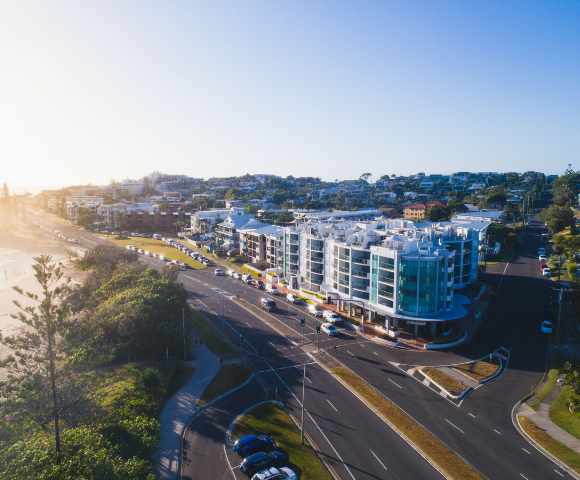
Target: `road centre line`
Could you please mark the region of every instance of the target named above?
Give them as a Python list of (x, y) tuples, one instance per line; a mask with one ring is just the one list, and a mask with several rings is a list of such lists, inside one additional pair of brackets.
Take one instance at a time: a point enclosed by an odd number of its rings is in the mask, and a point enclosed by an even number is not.
[(495, 432), (501, 435), (501, 433), (495, 429), (493, 429)]
[(375, 352), (372, 352), (376, 355), (379, 355)]
[(520, 472), (520, 476), (524, 478), (526, 480), (530, 480), (526, 478), (528, 477), (526, 477), (522, 474)]
[(327, 399), (327, 401), (332, 407), (337, 413), (338, 411), (331, 402)]
[(447, 422), (461, 432), (461, 433), (465, 434), (465, 432), (448, 420), (446, 419), (444, 420)]
[(388, 379), (389, 381), (397, 386), (397, 387), (402, 388), (402, 387), (395, 382), (389, 378)]
[(522, 447), (522, 450), (528, 454), (531, 455), (531, 453)]
[(371, 449), (370, 451), (377, 460), (383, 467), (384, 468), (386, 469), (384, 470), (388, 470), (386, 466), (383, 463)]
[(473, 414), (469, 413), (468, 413), (471, 417), (476, 418)]
[(555, 472), (561, 476), (564, 477), (564, 475), (560, 472), (554, 469)]
[(246, 321), (245, 323), (249, 326), (251, 327), (251, 324), (250, 323)]

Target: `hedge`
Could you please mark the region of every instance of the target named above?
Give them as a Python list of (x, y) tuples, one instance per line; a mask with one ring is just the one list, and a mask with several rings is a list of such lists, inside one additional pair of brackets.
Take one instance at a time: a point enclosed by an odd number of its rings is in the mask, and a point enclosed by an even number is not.
[(392, 336), (386, 333), (382, 333), (378, 335), (378, 338), (394, 342), (398, 342), (398, 341), (397, 337)]

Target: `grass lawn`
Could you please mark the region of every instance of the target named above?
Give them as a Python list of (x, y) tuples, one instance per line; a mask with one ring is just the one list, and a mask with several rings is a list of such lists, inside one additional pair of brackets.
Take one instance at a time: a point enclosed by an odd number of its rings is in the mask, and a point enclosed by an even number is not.
[(248, 434), (262, 433), (274, 438), (279, 446), (279, 451), (285, 455), (288, 460), (288, 465), (298, 476), (302, 480), (309, 480), (330, 479), (330, 476), (308, 444), (301, 445), (300, 432), (282, 408), (273, 402), (268, 402), (255, 407), (243, 416), (235, 425), (232, 434), (233, 440)]
[(543, 430), (538, 427), (530, 420), (524, 417), (519, 417), (520, 423), (522, 427), (532, 438), (567, 465), (575, 470), (580, 469), (580, 455), (576, 453), (551, 437)]
[[(506, 262), (510, 256), (512, 252), (511, 249), (506, 248), (502, 246), (499, 253), (496, 255), (489, 255), (487, 261), (487, 265), (493, 265)], [(485, 265), (485, 262), (480, 262), (479, 261), (480, 265)]]
[(243, 384), (252, 375), (252, 370), (245, 365), (241, 365), (232, 363), (223, 365), (216, 375), (211, 381), (204, 391), (197, 405), (202, 406), (218, 397)]
[(211, 323), (207, 320), (198, 312), (192, 309), (192, 314), (193, 328), (213, 354), (227, 358), (234, 358), (239, 356), (238, 350), (230, 343), (222, 339), (221, 333), (213, 327)]
[(550, 419), (557, 425), (569, 433), (577, 438), (580, 438), (580, 418), (570, 412), (567, 405), (568, 398), (572, 387), (570, 386), (565, 386), (555, 402), (550, 406)]
[(481, 476), (471, 467), (391, 402), (348, 369), (342, 367), (331, 369), (334, 373), (356, 391), (379, 412), (392, 423), (412, 441), (430, 458), (454, 479), (469, 480), (484, 480)]
[(536, 411), (538, 411), (539, 403), (545, 398), (556, 382), (559, 374), (559, 369), (550, 369), (549, 376), (546, 384), (538, 394), (534, 396), (534, 404), (531, 406), (529, 400), (527, 403)]
[(149, 238), (129, 237), (126, 239), (121, 239), (117, 237), (109, 237), (99, 236), (102, 238), (112, 243), (122, 246), (131, 245), (149, 252), (164, 255), (170, 260), (177, 260), (181, 262), (189, 264), (194, 269), (202, 269), (206, 268), (203, 264), (189, 257), (180, 251), (168, 245), (162, 241)]
[(485, 361), (479, 361), (471, 363), (462, 365), (453, 366), (454, 369), (457, 370), (478, 382), (495, 374), (499, 368), (499, 365), (492, 363), (491, 364)]
[(435, 368), (431, 368), (424, 371), (425, 374), (440, 386), (449, 392), (454, 395), (459, 395), (468, 388), (464, 383), (460, 383), (459, 381)]

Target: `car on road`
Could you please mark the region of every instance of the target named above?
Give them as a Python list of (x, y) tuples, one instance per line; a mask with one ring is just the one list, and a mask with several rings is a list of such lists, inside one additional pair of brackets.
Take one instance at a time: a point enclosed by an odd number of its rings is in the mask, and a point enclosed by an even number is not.
[(321, 326), (321, 331), (328, 334), (330, 336), (336, 336), (338, 335), (338, 331), (336, 329), (332, 324), (328, 323), (323, 323)]
[(323, 314), (323, 309), (319, 306), (315, 304), (310, 304), (307, 309), (308, 313), (309, 313), (316, 316), (322, 316)]
[(137, 249), (138, 253), (143, 254), (145, 254), (145, 251), (142, 249), (138, 249), (138, 251)]
[(324, 319), (329, 323), (335, 325), (342, 325), (343, 321), (341, 317), (335, 312), (330, 310), (325, 310), (323, 314)]
[(214, 273), (216, 277), (217, 276), (222, 276), (223, 274), (222, 270), (220, 269), (215, 269)]
[(547, 259), (546, 255), (541, 254), (540, 256), (539, 254), (539, 261), (541, 261), (546, 262), (547, 260)]
[(289, 468), (285, 467), (277, 468), (273, 467), (256, 473), (252, 478), (252, 480), (298, 480), (297, 474)]
[(250, 434), (237, 439), (232, 449), (238, 454), (243, 457), (246, 457), (262, 451), (269, 451), (274, 449), (274, 443), (271, 437), (262, 434), (260, 435), (254, 435)]
[(276, 286), (270, 283), (266, 285), (265, 290), (269, 293), (273, 294), (274, 295), (279, 294), (280, 292)]
[(181, 265), (184, 269), (188, 270), (186, 269), (192, 269), (192, 268), (189, 264), (182, 262), (181, 261)]
[(542, 274), (545, 276), (549, 277), (551, 276), (551, 272), (550, 268), (545, 268), (542, 270)]
[(260, 290), (262, 290), (265, 288), (265, 284), (262, 281), (258, 280), (254, 280), (252, 283), (252, 285), (256, 288)]
[(262, 298), (261, 301), (261, 308), (270, 311), (276, 311), (277, 309), (276, 302), (269, 298)]
[(240, 466), (240, 470), (245, 474), (249, 476), (253, 475), (258, 472), (270, 467), (281, 467), (286, 461), (285, 457), (282, 453), (275, 451), (272, 452), (259, 452), (249, 456), (244, 459)]
[(299, 304), (303, 302), (302, 301), (297, 295), (293, 293), (288, 293), (286, 299), (287, 297), (287, 300), (295, 304)]
[(552, 332), (552, 323), (549, 321), (542, 321), (541, 326), (541, 331), (542, 333), (551, 334)]
[(253, 279), (252, 278), (251, 274), (244, 274), (241, 279), (247, 283), (251, 283)]
[(242, 280), (242, 274), (236, 272), (232, 275), (234, 279), (238, 280)]
[(226, 273), (227, 276), (233, 277), (235, 272), (234, 270), (230, 269), (228, 269)]

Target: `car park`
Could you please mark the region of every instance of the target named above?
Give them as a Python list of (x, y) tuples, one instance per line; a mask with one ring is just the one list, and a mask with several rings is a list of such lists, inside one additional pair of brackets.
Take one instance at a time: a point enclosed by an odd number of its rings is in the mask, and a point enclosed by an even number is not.
[(315, 304), (310, 304), (307, 309), (310, 314), (317, 316), (322, 316), (323, 314), (323, 309), (319, 306)]
[(298, 480), (298, 477), (296, 473), (290, 469), (286, 467), (277, 468), (273, 467), (261, 471), (255, 474), (252, 478), (252, 480)]
[(552, 323), (549, 321), (542, 321), (541, 326), (541, 331), (542, 333), (551, 334), (553, 329), (552, 328)]
[(282, 466), (285, 462), (285, 456), (279, 452), (274, 451), (272, 452), (259, 452), (249, 456), (244, 459), (240, 466), (240, 470), (245, 474), (249, 476), (253, 475), (258, 472), (271, 467), (277, 467)]
[(341, 317), (335, 312), (330, 310), (325, 310), (323, 314), (324, 319), (329, 323), (335, 325), (342, 325), (343, 321)]
[(214, 272), (215, 275), (218, 276), (222, 276), (223, 274), (221, 269), (216, 269)]
[(288, 293), (286, 299), (287, 297), (287, 300), (295, 304), (299, 304), (303, 302), (302, 301), (296, 294), (292, 293)]
[(276, 311), (277, 309), (276, 302), (269, 298), (262, 298), (260, 304), (261, 302), (261, 308), (270, 311)]
[(551, 275), (551, 270), (548, 268), (544, 268), (542, 272), (543, 275), (546, 276), (550, 277)]
[(330, 336), (336, 336), (338, 335), (338, 331), (336, 329), (332, 324), (328, 323), (323, 323), (321, 326), (321, 331), (328, 334)]
[(272, 294), (275, 295), (280, 293), (277, 287), (271, 283), (266, 285), (265, 289), (267, 292)]
[(234, 451), (240, 456), (245, 457), (261, 451), (269, 451), (274, 449), (274, 443), (271, 437), (264, 435), (254, 435), (250, 434), (240, 438), (236, 441), (233, 447)]

